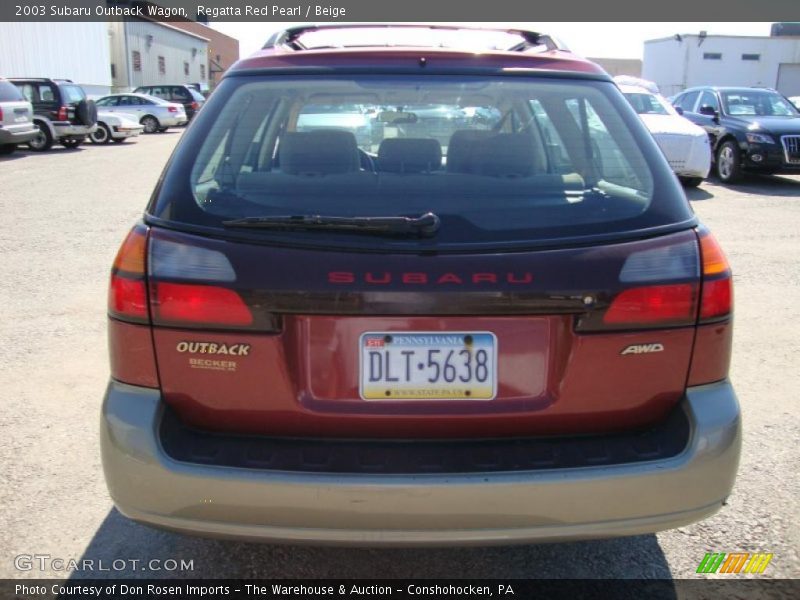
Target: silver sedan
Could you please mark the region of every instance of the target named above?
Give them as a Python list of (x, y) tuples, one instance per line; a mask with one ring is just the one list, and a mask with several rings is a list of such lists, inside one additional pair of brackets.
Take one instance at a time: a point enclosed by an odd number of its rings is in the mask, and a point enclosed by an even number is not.
[(140, 123), (144, 128), (145, 133), (165, 132), (169, 127), (182, 125), (189, 122), (183, 104), (166, 101), (156, 97), (142, 94), (128, 93), (104, 96), (96, 101), (97, 106), (105, 112), (119, 113), (129, 117)]

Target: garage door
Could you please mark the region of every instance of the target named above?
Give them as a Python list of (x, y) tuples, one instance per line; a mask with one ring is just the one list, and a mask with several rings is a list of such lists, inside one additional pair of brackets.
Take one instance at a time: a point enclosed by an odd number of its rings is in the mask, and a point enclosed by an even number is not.
[(800, 63), (781, 63), (779, 67), (777, 86), (779, 92), (786, 96), (796, 96), (800, 95)]

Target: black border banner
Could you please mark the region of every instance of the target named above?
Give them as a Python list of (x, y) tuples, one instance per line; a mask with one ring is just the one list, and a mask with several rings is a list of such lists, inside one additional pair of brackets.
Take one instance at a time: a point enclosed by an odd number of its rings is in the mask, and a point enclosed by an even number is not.
[(379, 2), (374, 0), (194, 0), (1, 0), (0, 5), (0, 21), (103, 21), (145, 17), (162, 21), (192, 19), (219, 21), (326, 22), (383, 22), (416, 20), (425, 22), (508, 21), (598, 21), (598, 36), (602, 36), (602, 21), (671, 21), (690, 18), (696, 21), (800, 21), (800, 2), (796, 0), (761, 0), (754, 2), (715, 0), (581, 0), (570, 2), (555, 2), (544, 0), (406, 0), (400, 2)]
[(167, 600), (187, 598), (202, 600), (246, 599), (275, 600), (316, 600), (320, 599), (353, 600), (367, 598), (390, 600), (486, 598), (523, 599), (541, 598), (549, 600), (595, 598), (666, 600), (710, 600), (736, 598), (759, 599), (800, 598), (800, 580), (754, 579), (736, 576), (731, 578), (671, 580), (600, 579), (586, 580), (552, 579), (535, 580), (499, 579), (477, 580), (349, 580), (341, 579), (317, 580), (197, 579), (71, 579), (67, 580), (41, 579), (0, 580), (0, 597), (30, 600), (86, 600)]

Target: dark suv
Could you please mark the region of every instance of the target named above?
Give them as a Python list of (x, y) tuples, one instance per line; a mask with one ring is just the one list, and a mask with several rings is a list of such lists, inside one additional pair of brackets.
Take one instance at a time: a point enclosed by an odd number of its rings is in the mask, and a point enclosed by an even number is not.
[(205, 103), (206, 99), (198, 90), (191, 86), (187, 85), (154, 85), (152, 86), (140, 86), (135, 89), (134, 93), (144, 94), (154, 96), (172, 102), (183, 104), (188, 119), (191, 120)]
[[(374, 25), (370, 39), (456, 39), (467, 47), (342, 47), (313, 50), (317, 32), (336, 34), (337, 28), (294, 28), (275, 37), (263, 51), (234, 65), (179, 143), (140, 222), (133, 227), (114, 261), (108, 295), (111, 378), (103, 405), (101, 442), (105, 476), (111, 496), (122, 513), (146, 524), (213, 536), (356, 544), (497, 543), (637, 534), (685, 525), (717, 512), (732, 489), (740, 455), (740, 410), (728, 376), (732, 329), (731, 273), (721, 249), (698, 220), (658, 146), (612, 80), (597, 66), (570, 54), (545, 35), (513, 30), (487, 31)], [(337, 106), (347, 116), (355, 103), (380, 123), (375, 138), (359, 142), (350, 128), (297, 126), (305, 106)], [(457, 114), (446, 137), (442, 118), (426, 132), (424, 114)], [(347, 28), (346, 38), (357, 44), (362, 31)], [(500, 39), (508, 50), (491, 49)]]
[(724, 183), (735, 183), (747, 172), (770, 174), (800, 174), (800, 112), (788, 99), (772, 89), (731, 87), (699, 87), (688, 89), (674, 99), (673, 103), (685, 117), (705, 129), (710, 138), (717, 175)]
[(97, 110), (93, 101), (88, 99), (83, 89), (78, 85), (67, 79), (27, 78), (10, 78), (11, 82), (18, 87), (25, 99), (32, 104), (34, 113), (33, 120), (39, 131), (38, 135), (27, 143), (33, 151), (48, 151), (56, 142), (67, 148), (76, 148), (97, 128)]

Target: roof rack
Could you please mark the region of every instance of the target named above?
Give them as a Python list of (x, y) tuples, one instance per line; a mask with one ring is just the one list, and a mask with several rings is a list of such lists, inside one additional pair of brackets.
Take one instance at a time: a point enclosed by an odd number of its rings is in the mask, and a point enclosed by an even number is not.
[[(545, 34), (521, 29), (463, 27), (450, 25), (396, 24), (377, 23), (377, 24), (360, 23), (356, 24), (333, 24), (319, 25), (313, 24), (294, 27), (279, 31), (272, 35), (262, 49), (275, 49), (279, 48), (288, 51), (301, 51), (321, 48), (307, 47), (300, 42), (299, 38), (308, 33), (320, 31), (339, 30), (374, 29), (416, 29), (436, 31), (452, 31), (481, 33), (486, 32), (502, 33), (519, 36), (521, 41), (506, 49), (511, 52), (545, 51), (556, 50), (568, 51), (567, 47), (557, 39)], [(352, 43), (354, 44), (337, 45), (336, 48), (359, 47), (386, 47), (378, 45)]]
[(38, 77), (9, 77), (5, 79), (32, 82), (53, 82), (74, 83), (71, 79), (60, 78)]

